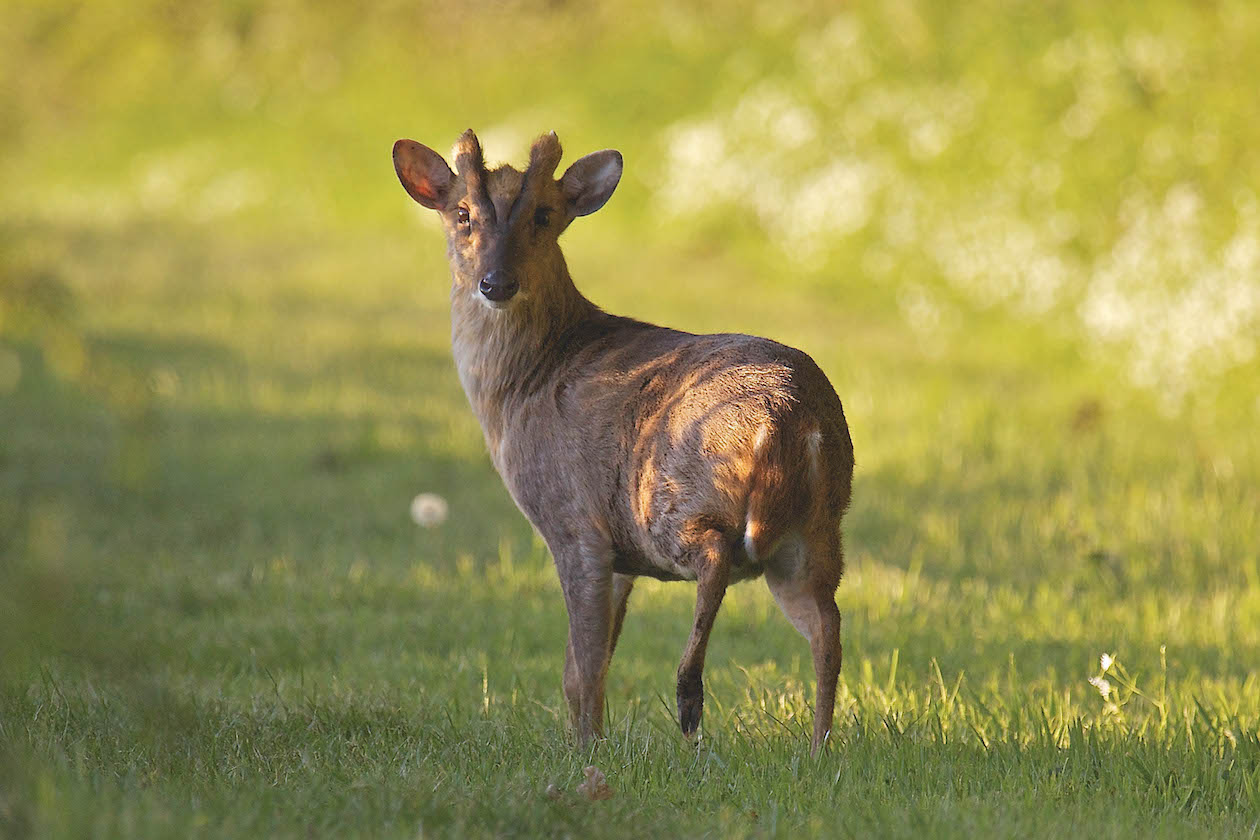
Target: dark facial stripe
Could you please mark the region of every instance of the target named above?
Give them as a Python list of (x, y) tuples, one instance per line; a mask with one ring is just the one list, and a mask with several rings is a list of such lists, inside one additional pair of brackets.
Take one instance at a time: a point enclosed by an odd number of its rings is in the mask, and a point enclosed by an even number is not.
[(477, 212), (492, 224), (496, 221), (493, 203), (489, 199), (487, 185), (487, 173), (485, 167), (482, 148), (478, 139), (470, 128), (459, 139), (456, 149), (456, 164), (460, 174), (465, 180), (469, 202), (473, 205)]

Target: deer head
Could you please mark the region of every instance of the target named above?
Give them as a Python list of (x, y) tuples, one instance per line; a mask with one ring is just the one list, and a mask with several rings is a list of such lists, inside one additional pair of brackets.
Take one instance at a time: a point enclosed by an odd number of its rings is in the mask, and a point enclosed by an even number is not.
[(618, 184), (622, 170), (622, 156), (613, 149), (588, 154), (571, 165), (559, 180), (553, 178), (563, 152), (554, 132), (543, 135), (533, 144), (527, 169), (523, 173), (507, 165), (487, 170), (479, 141), (471, 128), (460, 137), (455, 149), (456, 174), (440, 155), (420, 143), (405, 138), (396, 142), (393, 149), (394, 167), (405, 190), (420, 204), (439, 213), (445, 233), (455, 286), (453, 294), (475, 298), (491, 309), (504, 310), (531, 299), (547, 299), (556, 283), (571, 285), (557, 239), (575, 218), (595, 212), (607, 202)]

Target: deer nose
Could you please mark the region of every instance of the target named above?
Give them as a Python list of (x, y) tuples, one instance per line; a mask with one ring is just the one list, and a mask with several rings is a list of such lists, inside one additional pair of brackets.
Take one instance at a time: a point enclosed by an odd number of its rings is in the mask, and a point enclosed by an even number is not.
[(480, 281), (479, 290), (484, 297), (493, 302), (500, 303), (511, 299), (519, 289), (519, 282), (505, 271), (497, 269), (486, 274)]

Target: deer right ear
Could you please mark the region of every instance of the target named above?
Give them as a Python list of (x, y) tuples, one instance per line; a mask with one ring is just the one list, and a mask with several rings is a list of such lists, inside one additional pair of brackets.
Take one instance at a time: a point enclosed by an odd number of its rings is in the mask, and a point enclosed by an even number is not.
[(623, 167), (622, 155), (616, 150), (605, 150), (589, 154), (578, 160), (567, 169), (559, 183), (573, 216), (585, 216), (601, 208), (610, 198), (619, 182)]
[(400, 139), (393, 146), (393, 159), (396, 172), (401, 184), (415, 201), (429, 209), (442, 210), (448, 206), (455, 177), (445, 160), (430, 148), (409, 139)]

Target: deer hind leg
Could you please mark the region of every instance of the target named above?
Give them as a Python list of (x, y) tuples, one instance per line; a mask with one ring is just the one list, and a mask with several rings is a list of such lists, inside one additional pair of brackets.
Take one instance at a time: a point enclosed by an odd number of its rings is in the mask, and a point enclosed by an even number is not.
[(681, 730), (685, 736), (691, 737), (698, 730), (703, 708), (703, 684), (702, 675), (709, 636), (728, 584), (730, 571), (730, 550), (720, 533), (711, 530), (702, 538), (697, 555), (697, 600), (693, 626), (678, 669), (676, 697)]
[(766, 565), (766, 581), (781, 609), (796, 628), (810, 642), (817, 682), (814, 723), (811, 752), (816, 755), (826, 742), (832, 724), (837, 682), (841, 667), (840, 614), (833, 597), (843, 568), (838, 528), (808, 539), (786, 538)]
[[(634, 578), (628, 575), (614, 574), (612, 586), (612, 623), (608, 649), (608, 660), (610, 661), (620, 634), (627, 609), (628, 599), (634, 585)], [(564, 691), (571, 712), (571, 721), (576, 729), (580, 729), (579, 722), (581, 711), (581, 683), (574, 654), (571, 637), (566, 646), (566, 652), (563, 681)]]

